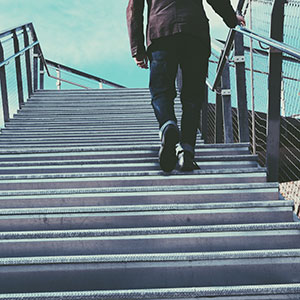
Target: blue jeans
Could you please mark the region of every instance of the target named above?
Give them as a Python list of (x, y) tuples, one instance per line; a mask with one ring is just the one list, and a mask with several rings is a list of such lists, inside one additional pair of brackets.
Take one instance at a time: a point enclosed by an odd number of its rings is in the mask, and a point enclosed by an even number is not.
[(180, 143), (189, 145), (193, 150), (195, 146), (197, 131), (199, 125), (202, 102), (205, 96), (205, 83), (208, 67), (208, 59), (210, 55), (210, 43), (209, 39), (205, 40), (190, 35), (182, 34), (175, 35), (155, 40), (149, 48), (148, 53), (150, 61), (150, 81), (149, 86), (152, 99), (152, 105), (157, 119), (161, 128), (166, 122), (171, 121), (177, 122), (174, 110), (174, 100), (177, 94), (175, 84), (178, 67), (179, 65), (182, 71), (182, 87), (180, 97), (182, 105), (181, 130), (181, 134)]

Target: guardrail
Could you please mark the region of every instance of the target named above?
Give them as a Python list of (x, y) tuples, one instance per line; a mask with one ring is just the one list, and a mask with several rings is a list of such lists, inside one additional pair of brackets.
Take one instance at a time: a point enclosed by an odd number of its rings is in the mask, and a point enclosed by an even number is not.
[[(269, 37), (259, 34), (250, 29), (241, 27), (237, 27), (229, 32), (227, 39), (223, 48), (219, 46), (213, 46), (215, 52), (220, 49), (220, 55), (218, 60), (213, 62), (217, 65), (217, 70), (215, 76), (207, 80), (208, 89), (214, 92), (216, 96), (214, 128), (214, 142), (218, 143), (223, 142), (227, 143), (240, 142), (251, 142), (252, 146), (253, 152), (257, 152), (258, 145), (262, 139), (255, 125), (260, 126), (266, 126), (265, 141), (266, 145), (265, 162), (262, 160), (266, 165), (268, 174), (268, 180), (276, 182), (280, 180), (279, 171), (282, 157), (280, 151), (280, 139), (282, 131), (281, 120), (281, 107), (284, 90), (283, 83), (283, 79), (293, 80), (297, 81), (298, 79), (285, 76), (282, 72), (283, 61), (293, 62), (299, 69), (300, 50), (283, 42), (284, 22), (284, 12), (286, 1), (282, 0), (269, 1), (272, 5), (270, 20), (271, 28)], [(260, 72), (269, 77), (265, 89), (268, 94), (267, 98), (266, 123), (255, 119), (254, 114), (262, 118), (254, 109), (254, 103), (252, 103), (252, 113), (247, 100), (247, 91), (249, 91), (248, 83), (254, 84), (246, 70), (252, 72)], [(257, 50), (255, 54), (269, 55), (268, 69), (263, 72), (253, 69), (253, 64), (247, 69), (245, 65), (245, 51), (253, 50), (250, 42), (250, 47), (245, 47), (244, 42), (244, 36), (252, 39), (258, 42), (263, 49), (260, 53)], [(202, 115), (201, 127), (204, 139), (208, 140), (208, 133), (211, 120), (208, 120), (208, 106), (207, 101), (204, 104)], [(236, 96), (236, 109), (232, 109), (232, 95)], [(292, 176), (293, 180), (300, 179), (300, 164), (297, 165), (299, 176)], [(242, 11), (245, 1), (240, 1), (238, 7), (238, 11)], [(233, 74), (233, 69), (235, 73), (235, 82), (229, 81)], [(235, 85), (235, 90), (231, 89), (231, 85)], [(247, 5), (251, 5), (251, 1), (248, 1)], [(294, 142), (293, 148), (297, 148)], [(232, 123), (236, 117), (235, 124)], [(252, 86), (250, 90), (256, 88)]]
[(74, 81), (61, 78), (61, 76), (55, 76), (51, 74), (50, 69), (53, 66), (59, 75), (62, 70), (69, 73), (91, 81), (97, 82), (100, 89), (105, 85), (115, 88), (124, 88), (124, 86), (115, 83), (93, 75), (83, 72), (49, 60), (45, 59), (42, 49), (36, 34), (35, 29), (32, 23), (28, 23), (23, 25), (0, 32), (0, 83), (2, 103), (3, 119), (4, 123), (8, 123), (10, 118), (9, 97), (8, 84), (6, 68), (9, 64), (15, 66), (13, 72), (16, 79), (10, 78), (9, 83), (15, 82), (17, 89), (18, 108), (20, 109), (24, 103), (25, 99), (30, 98), (33, 93), (38, 89), (44, 89), (44, 77), (45, 69), (48, 77), (57, 80), (57, 88), (60, 88), (62, 81), (77, 87), (88, 89), (89, 87)]

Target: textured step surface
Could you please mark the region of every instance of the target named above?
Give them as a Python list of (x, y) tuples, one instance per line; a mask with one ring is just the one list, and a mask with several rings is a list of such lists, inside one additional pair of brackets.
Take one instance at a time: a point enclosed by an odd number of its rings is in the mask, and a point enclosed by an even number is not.
[[(299, 299), (300, 283), (300, 223), (293, 223), (292, 202), (279, 199), (278, 183), (266, 183), (266, 170), (258, 165), (257, 156), (251, 154), (248, 143), (206, 145), (198, 134), (195, 158), (201, 169), (194, 172), (181, 173), (177, 168), (170, 173), (161, 172), (158, 161), (159, 139), (157, 122), (152, 111), (149, 91), (145, 89), (41, 91), (35, 93), (2, 131), (0, 139), (0, 299), (180, 299), (218, 299), (222, 300)], [(180, 101), (177, 96), (175, 106), (179, 122), (181, 110)]]
[(201, 251), (205, 252), (247, 250), (278, 249), (290, 249), (299, 248), (300, 244), (299, 233), (300, 228), (298, 223), (265, 223), (261, 224), (223, 225), (199, 226), (163, 227), (135, 228), (69, 230), (24, 231), (6, 232), (0, 233), (0, 253), (1, 257), (15, 257), (77, 255), (118, 254), (149, 253), (194, 252)]
[[(109, 289), (113, 290), (124, 289), (157, 288), (174, 288), (178, 286), (182, 288), (198, 286), (199, 287), (255, 284), (286, 284), (290, 282), (298, 282), (300, 278), (300, 250), (265, 250), (263, 251), (244, 251), (204, 253), (182, 253), (120, 255), (57, 257), (5, 258), (0, 261), (0, 279), (2, 283), (0, 292), (44, 292), (48, 291), (93, 290)], [(55, 272), (55, 278), (53, 278), (52, 272)], [(28, 270), (27, 265), (32, 266)]]

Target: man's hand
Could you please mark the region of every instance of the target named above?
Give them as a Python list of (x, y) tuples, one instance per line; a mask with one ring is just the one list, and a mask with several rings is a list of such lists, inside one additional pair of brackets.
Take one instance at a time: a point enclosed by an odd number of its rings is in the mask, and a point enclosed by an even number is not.
[(237, 17), (238, 25), (245, 26), (246, 26), (246, 22), (243, 16), (239, 15), (237, 15)]
[(138, 55), (134, 57), (135, 63), (136, 61), (137, 66), (143, 69), (148, 69), (148, 58), (146, 54), (144, 55)]

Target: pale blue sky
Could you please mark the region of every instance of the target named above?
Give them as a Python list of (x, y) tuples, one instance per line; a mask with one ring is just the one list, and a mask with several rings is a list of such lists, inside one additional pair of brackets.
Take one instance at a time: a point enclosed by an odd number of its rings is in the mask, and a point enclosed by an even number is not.
[[(44, 53), (47, 58), (118, 83), (130, 87), (146, 87), (148, 83), (148, 71), (138, 69), (131, 58), (129, 49), (125, 13), (128, 0), (0, 0), (0, 31), (28, 22), (33, 22)], [(221, 20), (210, 8), (206, 9), (211, 22), (211, 30), (214, 36), (225, 39), (228, 30)], [(236, 5), (237, 0), (233, 0), (231, 4)]]

